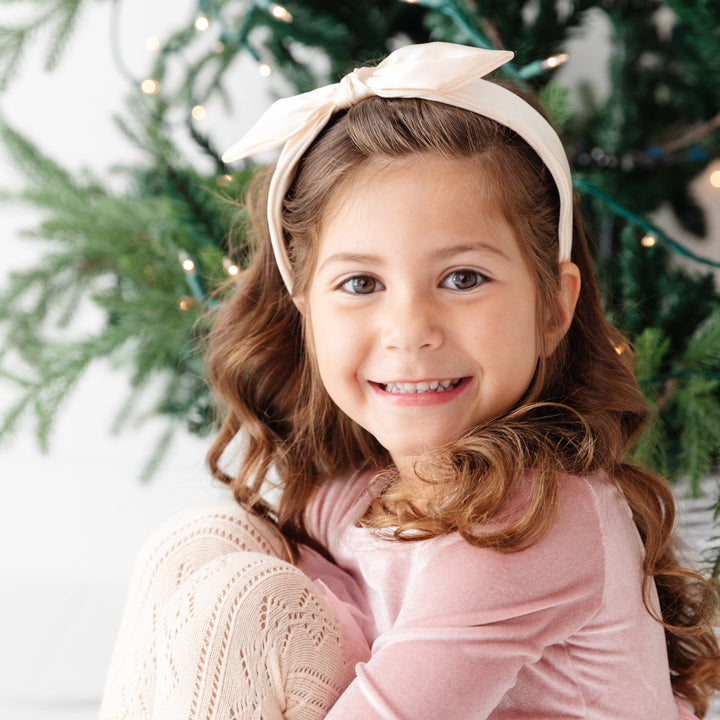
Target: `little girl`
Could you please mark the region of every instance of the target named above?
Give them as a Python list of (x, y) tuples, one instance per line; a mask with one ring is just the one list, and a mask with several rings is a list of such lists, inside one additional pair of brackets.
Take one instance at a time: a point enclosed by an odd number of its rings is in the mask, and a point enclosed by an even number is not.
[[(232, 488), (235, 500), (188, 511), (157, 533), (140, 557), (108, 679), (101, 717), (167, 720), (199, 718), (371, 720), (670, 719), (704, 715), (712, 692), (720, 686), (720, 655), (713, 631), (713, 590), (701, 577), (679, 566), (672, 548), (673, 500), (665, 482), (624, 459), (648, 415), (624, 340), (603, 318), (586, 241), (573, 202), (569, 167), (559, 139), (539, 112), (519, 95), (482, 77), (510, 59), (511, 53), (433, 43), (401, 48), (376, 67), (362, 67), (335, 85), (276, 103), (225, 159), (233, 160), (284, 145), (268, 185), (251, 208), (257, 246), (254, 258), (216, 319), (209, 361), (210, 379), (227, 408), (224, 424), (208, 456), (213, 473)], [(240, 470), (227, 475), (227, 450), (239, 432), (244, 444)]]

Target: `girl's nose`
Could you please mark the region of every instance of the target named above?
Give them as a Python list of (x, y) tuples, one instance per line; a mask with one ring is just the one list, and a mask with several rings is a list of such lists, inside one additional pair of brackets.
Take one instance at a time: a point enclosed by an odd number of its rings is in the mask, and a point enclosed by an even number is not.
[(443, 335), (438, 308), (430, 302), (413, 297), (395, 299), (384, 308), (385, 313), (381, 338), (384, 348), (406, 351), (414, 351), (422, 349), (436, 349), (443, 343)]

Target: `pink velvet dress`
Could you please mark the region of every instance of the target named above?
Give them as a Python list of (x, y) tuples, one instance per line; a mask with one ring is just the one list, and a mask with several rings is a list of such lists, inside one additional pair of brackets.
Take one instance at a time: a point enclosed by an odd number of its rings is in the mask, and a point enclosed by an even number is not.
[[(336, 566), (308, 548), (302, 550), (299, 567), (316, 582), (343, 623), (354, 633), (357, 660), (356, 677), (335, 705), (326, 720), (593, 720), (671, 720), (695, 717), (672, 694), (663, 628), (647, 611), (642, 598), (642, 545), (625, 499), (605, 476), (561, 477), (557, 519), (548, 535), (529, 549), (508, 554), (472, 546), (457, 535), (410, 543), (385, 540), (355, 524), (367, 507), (367, 475), (360, 474), (351, 479), (332, 483), (323, 488), (308, 512), (308, 529), (332, 554)], [(649, 597), (653, 612), (657, 612), (657, 596), (652, 585)]]

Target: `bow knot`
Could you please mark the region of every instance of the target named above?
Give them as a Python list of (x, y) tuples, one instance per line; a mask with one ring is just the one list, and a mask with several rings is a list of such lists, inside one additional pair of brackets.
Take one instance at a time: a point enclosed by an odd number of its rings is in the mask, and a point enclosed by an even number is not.
[(333, 103), (338, 110), (343, 110), (349, 108), (374, 94), (372, 90), (366, 85), (366, 80), (373, 75), (374, 68), (356, 68), (353, 72), (343, 77), (338, 85), (333, 97)]

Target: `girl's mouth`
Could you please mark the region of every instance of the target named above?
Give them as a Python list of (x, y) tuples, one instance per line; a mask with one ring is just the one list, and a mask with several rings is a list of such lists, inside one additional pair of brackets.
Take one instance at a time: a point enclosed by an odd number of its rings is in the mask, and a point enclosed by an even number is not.
[(385, 392), (392, 394), (410, 394), (439, 393), (446, 392), (455, 389), (462, 382), (462, 378), (453, 379), (425, 381), (415, 383), (407, 382), (402, 382), (378, 383), (379, 387)]

